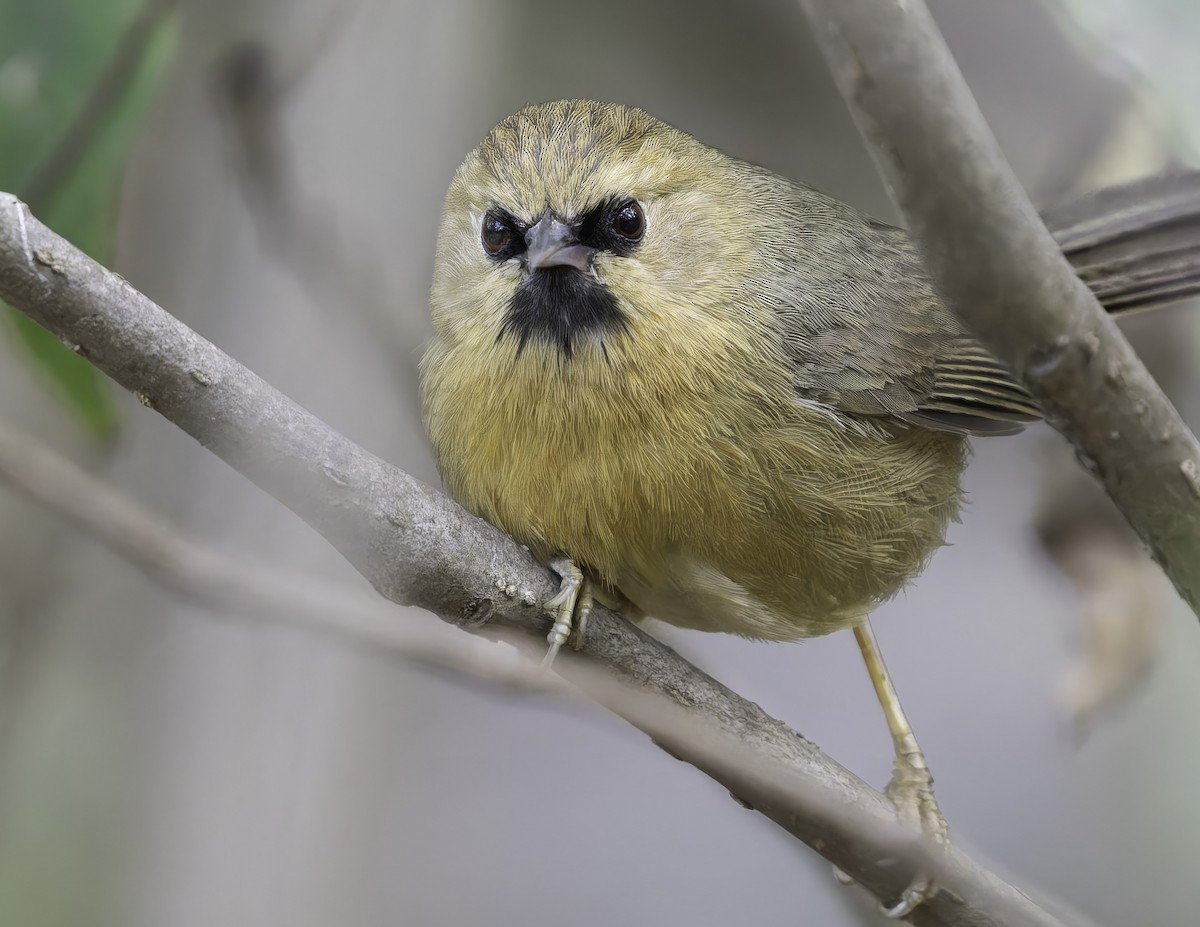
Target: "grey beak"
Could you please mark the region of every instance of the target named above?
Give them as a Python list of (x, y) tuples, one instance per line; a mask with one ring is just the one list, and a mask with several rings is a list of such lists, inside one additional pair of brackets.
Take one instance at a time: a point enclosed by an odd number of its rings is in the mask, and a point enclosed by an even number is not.
[(552, 215), (548, 213), (525, 233), (527, 248), (523, 261), (530, 272), (550, 267), (572, 267), (585, 272), (590, 269), (595, 249), (579, 244), (571, 228)]

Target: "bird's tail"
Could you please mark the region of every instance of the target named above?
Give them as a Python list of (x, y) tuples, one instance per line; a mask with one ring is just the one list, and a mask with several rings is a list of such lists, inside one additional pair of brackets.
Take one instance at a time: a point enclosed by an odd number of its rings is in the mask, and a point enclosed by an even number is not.
[(1047, 226), (1080, 276), (1110, 313), (1128, 314), (1200, 295), (1200, 171), (1175, 171), (1090, 193), (1042, 213)]

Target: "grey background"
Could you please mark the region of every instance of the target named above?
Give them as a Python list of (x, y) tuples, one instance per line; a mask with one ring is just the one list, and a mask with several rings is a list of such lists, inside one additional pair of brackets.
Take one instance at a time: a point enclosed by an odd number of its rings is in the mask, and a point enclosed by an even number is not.
[[(613, 718), (454, 683), (249, 621), (212, 620), (150, 586), (122, 562), (4, 492), (0, 493), (0, 608), (7, 637), (0, 711), (0, 922), (7, 924), (192, 925), (690, 924), (844, 925), (874, 917), (855, 889), (838, 888), (824, 862)], [(496, 120), (530, 101), (577, 95), (634, 102), (716, 146), (812, 184), (887, 219), (894, 215), (792, 2), (405, 2), (193, 1), (182, 25), (182, 58), (132, 159), (125, 186), (118, 269), (162, 305), (355, 440), (427, 480), (437, 479), (406, 389), (427, 328), (425, 296), (442, 193), (457, 162)], [(971, 505), (928, 571), (876, 618), (876, 629), (933, 770), (954, 837), (1023, 885), (1044, 890), (1105, 924), (1193, 925), (1200, 902), (1194, 864), (1200, 849), (1200, 748), (1194, 735), (1200, 641), (1195, 619), (1176, 602), (1166, 623), (1161, 662), (1148, 685), (1079, 744), (1054, 703), (1059, 676), (1074, 653), (1079, 599), (1039, 550), (1032, 533), (1048, 440), (1034, 429), (1017, 439), (978, 442), (967, 482)], [(1063, 31), (1034, 0), (942, 0), (930, 5), (1016, 169), (1042, 199), (1082, 180), (1105, 140), (1136, 141), (1120, 119), (1132, 98), (1124, 70)], [(299, 185), (356, 260), (379, 270), (386, 287), (390, 337), (357, 308), (318, 298), (265, 251), (237, 181), (237, 156), (212, 101), (212, 66), (226, 48), (249, 37), (267, 42), (283, 68), (306, 73), (284, 102), (285, 130)], [(297, 566), (361, 582), (307, 526), (132, 399), (120, 445), (96, 462), (106, 477), (185, 529), (254, 561)], [(688, 655), (878, 786), (889, 777), (891, 753), (885, 728), (850, 634), (785, 646), (656, 628)], [(18, 363), (0, 363), (0, 412), (79, 456), (97, 458)], [(1183, 349), (1195, 347), (1195, 319), (1183, 308), (1169, 313)]]

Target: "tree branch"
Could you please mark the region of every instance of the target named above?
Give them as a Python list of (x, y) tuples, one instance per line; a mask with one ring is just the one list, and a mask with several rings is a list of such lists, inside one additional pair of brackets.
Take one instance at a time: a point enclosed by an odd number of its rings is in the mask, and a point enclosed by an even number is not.
[(996, 355), (1005, 360), (1039, 402), (1050, 424), (1071, 441), (1082, 464), (1098, 478), (1190, 606), (1200, 616), (1200, 446), (1115, 325), (1071, 268), (1014, 178), (923, 2), (916, 0), (800, 0), (840, 88), (902, 210), (941, 295)]
[(511, 646), (457, 633), (451, 628), (417, 618), (371, 592), (290, 570), (253, 566), (189, 539), (109, 486), (26, 435), (0, 424), (0, 479), (87, 532), (138, 567), (157, 584), (213, 609), (233, 614), (265, 616), (276, 623), (324, 635), (363, 650), (393, 654), (420, 665), (445, 670), (519, 690), (564, 696), (575, 692), (557, 677), (538, 671), (538, 666)]
[[(575, 698), (580, 692), (555, 675), (545, 673), (513, 648), (455, 632), (451, 627), (413, 619), (384, 598), (338, 583), (287, 570), (251, 566), (187, 538), (110, 487), (30, 437), (0, 424), (0, 478), (77, 526), (140, 568), (152, 581), (211, 608), (305, 630), (376, 655), (382, 653), (522, 691)], [(673, 731), (712, 767), (725, 769), (727, 778), (753, 784), (751, 792), (774, 795), (773, 803), (796, 809), (857, 840), (881, 856), (905, 860), (912, 867), (922, 866), (957, 884), (962, 880), (953, 862), (930, 849), (920, 834), (882, 816), (864, 815), (859, 808), (830, 801), (829, 790), (799, 776), (793, 771), (760, 767), (753, 754), (744, 755), (727, 731), (716, 738), (677, 706), (626, 685), (583, 664), (576, 669), (589, 673), (589, 688), (604, 692), (607, 703), (655, 715), (655, 731)], [(544, 639), (536, 638), (536, 650), (544, 649)]]
[[(462, 627), (514, 629), (541, 641), (550, 623), (538, 605), (557, 589), (547, 570), (508, 537), (408, 475), (366, 452), (288, 399), (37, 221), (17, 199), (0, 193), (0, 296), (63, 339), (67, 344), (306, 520), (392, 601), (421, 606)], [(803, 738), (612, 612), (598, 608), (590, 618), (585, 655), (563, 654), (555, 667), (584, 691), (646, 733), (667, 752), (694, 765), (884, 899), (895, 898), (912, 878), (922, 854), (902, 853), (874, 835), (899, 825), (890, 803)], [(1020, 892), (954, 849), (932, 861), (944, 890), (914, 913), (914, 924), (1053, 927), (1061, 923)], [(613, 676), (651, 698), (614, 694)]]

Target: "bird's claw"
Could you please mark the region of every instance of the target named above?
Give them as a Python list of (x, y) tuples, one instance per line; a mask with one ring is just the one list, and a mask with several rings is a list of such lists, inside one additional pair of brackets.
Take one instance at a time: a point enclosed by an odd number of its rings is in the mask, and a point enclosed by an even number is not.
[(916, 908), (936, 894), (937, 890), (931, 877), (921, 874), (903, 892), (899, 901), (891, 907), (881, 904), (880, 911), (886, 918), (896, 920), (906, 919)]
[(590, 584), (578, 566), (568, 558), (557, 558), (548, 565), (561, 576), (561, 581), (558, 593), (544, 602), (543, 608), (555, 618), (554, 623), (547, 637), (549, 646), (541, 665), (544, 670), (550, 667), (563, 644), (569, 640), (574, 632), (573, 648), (579, 650), (582, 646), (588, 617), (592, 608), (593, 600)]
[[(949, 845), (949, 830), (937, 804), (933, 790), (933, 779), (921, 753), (897, 754), (893, 776), (884, 792), (896, 807), (901, 819), (910, 824), (918, 824), (922, 832), (934, 847), (943, 848)], [(890, 906), (880, 903), (879, 910), (884, 916), (893, 920), (903, 920), (924, 902), (934, 897), (938, 890), (932, 876), (925, 872), (919, 872), (905, 889), (896, 903)], [(839, 883), (847, 886), (855, 884), (855, 879), (835, 865), (832, 872)]]
[[(925, 838), (937, 849), (945, 848), (949, 843), (949, 828), (937, 804), (933, 789), (933, 778), (920, 751), (912, 753), (897, 753), (892, 778), (884, 792), (895, 806), (902, 820), (919, 825)], [(881, 906), (882, 913), (888, 918), (898, 920), (906, 918), (921, 904), (937, 894), (937, 888), (931, 875), (920, 871), (893, 906)]]
[(833, 865), (832, 868), (835, 880), (842, 886), (851, 886), (856, 884), (856, 880), (837, 865)]

